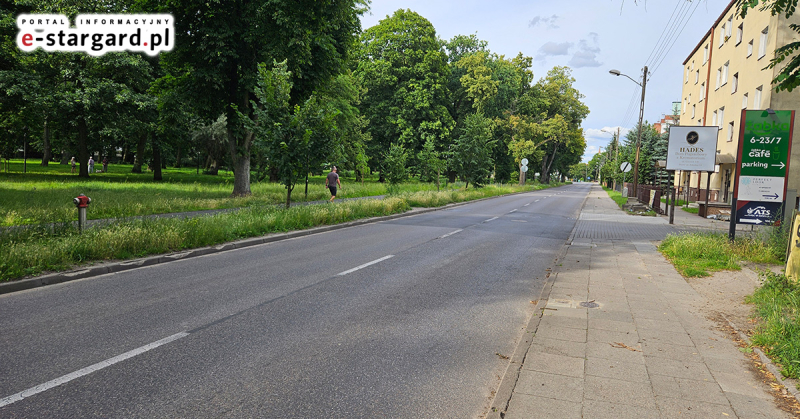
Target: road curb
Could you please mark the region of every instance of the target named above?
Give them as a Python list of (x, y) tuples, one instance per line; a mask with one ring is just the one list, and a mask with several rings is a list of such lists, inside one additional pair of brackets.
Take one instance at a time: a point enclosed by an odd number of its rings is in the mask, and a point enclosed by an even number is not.
[[(559, 273), (554, 271), (557, 262), (565, 256), (577, 229), (578, 219), (571, 232), (567, 242), (563, 245), (557, 256), (550, 265), (549, 272), (532, 315), (525, 328), (521, 339), (510, 358), (509, 363), (487, 412), (486, 419), (500, 419), (504, 418), (518, 380), (523, 365), (532, 344), (532, 340), (537, 330), (554, 283)], [(581, 213), (588, 199), (588, 193), (580, 207)]]
[(758, 347), (753, 345), (748, 336), (737, 328), (727, 317), (720, 313), (720, 315), (728, 324), (733, 331), (756, 352), (762, 362), (768, 370), (775, 378), (792, 396), (796, 401), (800, 401), (800, 392), (797, 388), (797, 381), (790, 378), (783, 378), (783, 376), (769, 357)]
[(352, 227), (424, 214), (435, 211), (445, 210), (469, 204), (487, 200), (510, 196), (541, 191), (551, 188), (518, 192), (462, 202), (448, 204), (441, 207), (414, 209), (398, 214), (360, 219), (338, 224), (321, 226), (303, 230), (297, 230), (284, 233), (274, 233), (263, 236), (243, 239), (211, 246), (146, 257), (137, 259), (96, 264), (68, 271), (53, 273), (16, 281), (0, 283), (0, 295), (7, 294), (60, 283), (134, 269), (196, 257), (249, 247)]

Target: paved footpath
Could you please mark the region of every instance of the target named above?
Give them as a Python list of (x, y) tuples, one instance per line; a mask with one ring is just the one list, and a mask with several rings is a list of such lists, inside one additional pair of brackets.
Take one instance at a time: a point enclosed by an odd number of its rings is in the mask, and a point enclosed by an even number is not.
[[(666, 223), (666, 218), (628, 216), (622, 212), (600, 187), (595, 186), (587, 199), (574, 237), (565, 254), (556, 264), (553, 283), (539, 322), (531, 321), (532, 343), (526, 355), (505, 412), (494, 412), (489, 415), (510, 418), (785, 418), (792, 417), (778, 408), (765, 387), (749, 369), (749, 362), (734, 343), (721, 332), (695, 308), (703, 299), (656, 249), (652, 241)], [(610, 230), (621, 230), (625, 234), (613, 234)]]

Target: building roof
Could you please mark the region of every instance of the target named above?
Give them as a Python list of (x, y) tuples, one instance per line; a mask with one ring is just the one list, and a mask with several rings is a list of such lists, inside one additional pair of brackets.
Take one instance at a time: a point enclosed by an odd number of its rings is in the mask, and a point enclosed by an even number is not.
[(701, 39), (683, 63), (684, 66), (691, 58), (705, 41), (710, 35), (714, 28), (722, 21), (724, 17), (737, 1), (738, 0), (731, 0), (731, 1), (708, 31)]

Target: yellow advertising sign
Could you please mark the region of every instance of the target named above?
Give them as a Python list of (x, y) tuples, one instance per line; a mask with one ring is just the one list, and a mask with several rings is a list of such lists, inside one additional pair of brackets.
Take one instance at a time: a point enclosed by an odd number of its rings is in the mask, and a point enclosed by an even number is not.
[(795, 212), (793, 220), (790, 238), (786, 268), (786, 276), (795, 280), (800, 279), (800, 213)]

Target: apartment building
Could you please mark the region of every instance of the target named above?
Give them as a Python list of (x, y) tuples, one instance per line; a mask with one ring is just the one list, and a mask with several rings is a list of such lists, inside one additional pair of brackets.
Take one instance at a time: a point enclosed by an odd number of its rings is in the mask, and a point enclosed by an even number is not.
[[(797, 40), (797, 33), (790, 30), (789, 24), (800, 24), (800, 13), (796, 13), (788, 20), (783, 16), (771, 16), (769, 11), (750, 10), (744, 20), (737, 16), (736, 0), (732, 0), (717, 20), (688, 56), (683, 65), (683, 81), (680, 125), (718, 126), (717, 155), (718, 170), (711, 174), (709, 194), (710, 201), (731, 202), (742, 109), (756, 110), (760, 109), (789, 110), (800, 110), (800, 91), (775, 93), (771, 83), (780, 69), (766, 69), (776, 48)], [(707, 180), (707, 173), (685, 172), (676, 175), (676, 184), (687, 190), (690, 200), (705, 200)], [(794, 130), (788, 189), (800, 190), (800, 121), (796, 121)]]

